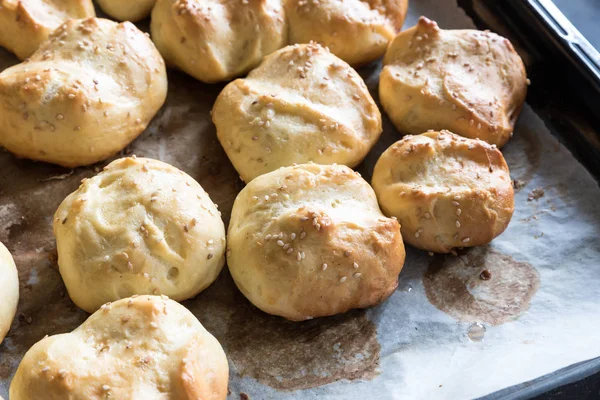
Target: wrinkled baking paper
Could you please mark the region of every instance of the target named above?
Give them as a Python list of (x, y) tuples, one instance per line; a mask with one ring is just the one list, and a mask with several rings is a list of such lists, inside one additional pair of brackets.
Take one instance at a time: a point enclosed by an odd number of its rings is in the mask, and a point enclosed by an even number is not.
[[(515, 213), (509, 228), (487, 248), (461, 252), (457, 257), (434, 256), (409, 248), (398, 290), (381, 306), (297, 324), (264, 314), (251, 306), (235, 288), (226, 269), (215, 284), (198, 296), (184, 303), (220, 341), (229, 357), (231, 399), (238, 399), (243, 392), (253, 399), (408, 399), (462, 399), (478, 397), (532, 379), (577, 362), (600, 356), (600, 313), (598, 309), (600, 294), (600, 207), (596, 206), (600, 191), (594, 179), (550, 133), (533, 111), (525, 106), (514, 136), (504, 150), (513, 178), (526, 185), (516, 191)], [(10, 380), (27, 348), (47, 335), (70, 331), (83, 322), (88, 315), (75, 307), (69, 299), (56, 268), (55, 246), (51, 230), (52, 215), (63, 198), (78, 187), (79, 181), (98, 172), (106, 163), (73, 171), (15, 158), (0, 151), (0, 239), (11, 250), (20, 271), (21, 295), (18, 312), (10, 333), (0, 348), (0, 395), (7, 397)], [(243, 186), (218, 143), (208, 112), (222, 86), (204, 85), (179, 72), (169, 71), (169, 100), (145, 133), (122, 153), (157, 158), (177, 166), (196, 178), (219, 206), (227, 223), (235, 195)], [(474, 26), (453, 0), (412, 0), (406, 26), (412, 26), (421, 14), (438, 21), (442, 28), (470, 28)], [(522, 313), (519, 317), (491, 320), (489, 314), (469, 315), (470, 310), (443, 303), (448, 294), (439, 284), (460, 286), (466, 297), (490, 295), (490, 286), (502, 295), (506, 305), (489, 303), (496, 313)], [(400, 137), (386, 118), (383, 137), (358, 170), (368, 179), (381, 152)], [(377, 66), (360, 70), (377, 99)], [(486, 328), (482, 341), (472, 341), (466, 332), (476, 319)], [(453, 317), (430, 304), (423, 282), (436, 286), (428, 290)], [(14, 56), (0, 52), (0, 69), (16, 63)], [(483, 267), (491, 269), (492, 278), (483, 285), (476, 276)], [(466, 278), (438, 275), (453, 270), (462, 273), (458, 263), (464, 263)], [(539, 289), (535, 293), (535, 281), (539, 277)], [(527, 296), (533, 294), (527, 310)]]

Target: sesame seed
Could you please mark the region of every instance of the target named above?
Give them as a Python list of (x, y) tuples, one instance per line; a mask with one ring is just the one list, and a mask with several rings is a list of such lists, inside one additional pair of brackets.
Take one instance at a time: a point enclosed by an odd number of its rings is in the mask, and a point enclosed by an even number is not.
[(345, 276), (344, 276), (340, 278), (340, 283), (342, 283), (346, 281), (347, 277)]
[(455, 222), (456, 228), (460, 228), (461, 226), (461, 225), (460, 221), (456, 220)]
[(416, 232), (415, 233), (415, 237), (418, 238), (420, 237), (420, 232), (418, 231)]
[(290, 240), (295, 240), (296, 236), (296, 234), (295, 233), (291, 233), (290, 238), (292, 239)]
[(344, 251), (344, 256), (346, 257), (348, 257), (352, 254), (348, 251)]
[(354, 274), (353, 276), (356, 278), (359, 278), (362, 274), (359, 272), (355, 273)]
[(460, 204), (456, 201), (452, 201), (452, 205), (456, 206), (457, 208), (459, 205)]
[(265, 241), (266, 239), (267, 241), (271, 239), (272, 235), (271, 234), (267, 234), (265, 237)]
[(355, 269), (359, 268), (359, 266), (355, 261), (353, 264), (353, 268), (355, 268)]
[(41, 371), (45, 373), (46, 372), (48, 372), (50, 368), (47, 366), (45, 366)]
[(277, 240), (277, 242), (276, 242), (278, 246), (282, 247), (284, 246), (284, 242), (281, 240)]
[(462, 211), (459, 207), (456, 211), (456, 215), (459, 216), (461, 215)]
[(290, 244), (288, 243), (289, 244), (285, 244), (283, 247), (284, 250), (286, 250), (290, 248)]
[(306, 232), (301, 232), (300, 237), (300, 239), (304, 239), (306, 235)]
[(470, 238), (468, 236), (466, 239), (465, 237), (462, 241), (463, 243), (467, 243), (470, 242)]
[(424, 215), (426, 219), (430, 219), (431, 218), (431, 214), (428, 212), (427, 211)]
[(58, 373), (60, 377), (64, 377), (67, 373), (66, 369), (60, 369), (58, 372)]
[(302, 258), (302, 256), (300, 252), (298, 252), (297, 255), (297, 259), (299, 262)]
[(291, 254), (294, 250), (294, 249), (290, 247), (290, 248), (287, 249), (286, 254)]
[(207, 255), (207, 259), (211, 259), (215, 256), (211, 253)]
[(57, 114), (56, 117), (57, 120), (62, 120), (64, 119), (64, 115), (62, 114)]
[(102, 386), (102, 390), (105, 391), (110, 391), (111, 387), (110, 389), (110, 386), (109, 386), (105, 384), (105, 385)]
[(322, 265), (322, 270), (324, 271), (328, 268), (328, 264), (324, 263)]

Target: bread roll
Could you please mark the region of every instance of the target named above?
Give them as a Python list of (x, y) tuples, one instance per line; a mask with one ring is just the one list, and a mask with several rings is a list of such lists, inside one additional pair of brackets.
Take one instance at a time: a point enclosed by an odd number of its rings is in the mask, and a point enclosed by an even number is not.
[(0, 302), (0, 343), (2, 342), (9, 330), (16, 312), (19, 296), (19, 287), (18, 274), (16, 266), (11, 255), (4, 245), (0, 241), (0, 291), (2, 300)]
[(358, 174), (345, 166), (304, 164), (299, 166), (281, 168), (254, 179), (240, 193), (234, 202), (228, 234), (228, 266), (238, 288), (253, 304), (265, 312), (298, 321), (341, 313), (354, 308), (363, 308), (379, 304), (394, 292), (406, 256), (398, 222), (382, 215), (373, 190)]
[(226, 357), (220, 344), (201, 324), (194, 315), (181, 305), (165, 297), (141, 296), (121, 300), (104, 306), (92, 315), (80, 326), (71, 332), (47, 337), (36, 343), (25, 355), (19, 366), (10, 386), (10, 400), (110, 399), (223, 400), (227, 397), (228, 375), (228, 365)]
[(372, 183), (380, 204), (386, 215), (397, 217), (402, 227), (402, 235), (406, 242), (420, 249), (442, 253), (449, 253), (455, 248), (485, 245), (503, 232), (510, 222), (514, 209), (514, 193), (508, 167), (502, 154), (496, 147), (480, 140), (463, 138), (448, 131), (430, 132), (415, 136), (407, 135), (384, 152), (375, 166)]
[(9, 68), (0, 73), (0, 145), (19, 156), (71, 167), (92, 164), (107, 158), (122, 149), (142, 132), (165, 101), (167, 89), (167, 80), (164, 62), (148, 37), (129, 22), (119, 24), (105, 19), (90, 18), (85, 20), (69, 20), (54, 32), (27, 61)]
[(179, 301), (195, 296), (214, 281), (224, 265), (225, 229), (216, 206), (198, 183), (184, 172), (157, 160), (138, 158), (123, 158), (110, 163), (99, 175), (84, 181), (80, 187), (62, 202), (54, 217), (54, 231), (57, 243), (59, 269), (71, 298), (79, 307), (92, 313), (104, 303), (137, 294), (165, 294)]
[(127, 21), (136, 22), (146, 18), (149, 16), (156, 1), (157, 0), (97, 0), (98, 4), (106, 14), (120, 21)]
[(30, 56), (49, 36), (52, 32), (68, 19), (95, 17), (95, 11), (91, 0), (0, 0), (0, 46), (15, 54), (19, 59), (23, 60)]
[(248, 182), (257, 176), (294, 163), (306, 163), (311, 161), (321, 164), (341, 163), (352, 167), (360, 163), (378, 139), (382, 131), (381, 115), (361, 77), (347, 64), (317, 44), (287, 46), (267, 57), (264, 62), (244, 79), (239, 79), (227, 85), (217, 99), (211, 116), (217, 128), (217, 135), (228, 156), (243, 180)]
[(467, 138), (477, 138), (501, 147), (512, 137), (515, 122), (522, 108), (526, 95), (527, 79), (523, 62), (509, 41), (493, 33), (474, 30), (440, 30), (436, 23), (422, 16), (417, 25), (400, 33), (392, 42), (385, 55), (379, 86), (380, 100), (386, 112), (398, 130), (404, 133), (418, 134), (430, 129), (447, 129)]
[(407, 12), (408, 0), (321, 0), (317, 1), (305, 0), (285, 0), (290, 27), (290, 43), (307, 43), (311, 41), (315, 41), (330, 48), (331, 52), (350, 64), (355, 65), (364, 64), (375, 60), (383, 56), (388, 44), (395, 36), (402, 26)]
[(242, 1), (220, 0), (158, 0), (152, 12), (151, 29), (152, 37), (158, 49), (169, 65), (180, 69), (201, 81), (211, 83), (228, 80), (244, 74), (260, 63), (265, 56), (287, 44), (287, 25), (281, 0), (246, 0)]

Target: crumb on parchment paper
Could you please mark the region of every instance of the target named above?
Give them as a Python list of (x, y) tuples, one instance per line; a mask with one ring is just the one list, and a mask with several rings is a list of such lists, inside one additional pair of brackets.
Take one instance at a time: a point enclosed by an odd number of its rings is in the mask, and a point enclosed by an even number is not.
[(527, 200), (530, 201), (537, 200), (545, 195), (545, 192), (543, 188), (537, 188), (535, 189), (529, 193)]

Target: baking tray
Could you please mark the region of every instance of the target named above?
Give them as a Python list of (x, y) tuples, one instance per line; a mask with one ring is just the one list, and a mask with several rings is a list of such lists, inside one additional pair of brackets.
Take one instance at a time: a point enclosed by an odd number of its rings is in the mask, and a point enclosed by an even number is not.
[[(549, 126), (552, 133), (575, 154), (596, 179), (600, 180), (600, 55), (600, 26), (595, 18), (600, 14), (600, 3), (596, 0), (558, 0), (554, 3), (550, 0), (464, 0), (459, 2), (480, 29), (490, 29), (501, 32), (519, 47), (521, 53), (526, 52), (528, 74), (536, 84), (529, 88), (528, 101)], [(488, 395), (484, 399), (526, 399), (541, 395), (558, 387), (574, 383), (592, 375), (600, 373), (600, 357), (558, 370), (551, 374)], [(571, 21), (567, 16), (571, 16), (576, 21)]]
[[(142, 138), (123, 151), (122, 155), (134, 153), (160, 158), (191, 173), (211, 195), (214, 201), (219, 204), (227, 221), (233, 197), (243, 186), (224, 154), (214, 135), (214, 128), (207, 118), (212, 102), (223, 85), (203, 85), (180, 73), (170, 70), (169, 75), (171, 106), (161, 111)], [(64, 332), (78, 326), (87, 315), (73, 306), (65, 292), (55, 267), (52, 235), (47, 233), (55, 206), (63, 198), (48, 196), (44, 204), (37, 205), (24, 203), (17, 206), (29, 207), (34, 212), (15, 225), (13, 245), (20, 246), (22, 241), (29, 240), (32, 251), (21, 254), (21, 261), (42, 265), (44, 269), (40, 269), (46, 276), (25, 276), (25, 291), (33, 290), (38, 298), (48, 298), (47, 309), (36, 308), (29, 304), (21, 304), (17, 321), (21, 335), (32, 343), (47, 334)], [(358, 330), (371, 332), (373, 328), (361, 310), (340, 316), (314, 322), (297, 329), (284, 321), (269, 317), (251, 307), (232, 286), (230, 275), (225, 271), (216, 283), (197, 298), (184, 304), (197, 315), (202, 315), (201, 321), (212, 332), (224, 333), (223, 324), (238, 324), (240, 329), (234, 336), (224, 338), (229, 347), (228, 356), (237, 357), (244, 356), (251, 328), (260, 331), (264, 327), (275, 330), (278, 335), (274, 338), (263, 338), (251, 334), (252, 343), (267, 346), (274, 341), (286, 346), (286, 337), (290, 335), (305, 339), (317, 336), (326, 336), (330, 328), (347, 327), (350, 332), (338, 331), (341, 336)], [(529, 100), (551, 129), (577, 155), (586, 150), (586, 146), (571, 145), (563, 124), (570, 123), (587, 133), (596, 132), (590, 119), (574, 113), (572, 118), (564, 113), (564, 100), (559, 88), (553, 87), (550, 94), (543, 92), (540, 82), (553, 77), (536, 71), (536, 62), (545, 56), (532, 51), (527, 62), (530, 75), (535, 83), (530, 90)], [(79, 179), (94, 175), (105, 162), (97, 167), (77, 169), (66, 179), (60, 179), (67, 171), (58, 167), (10, 159), (0, 156), (0, 166), (5, 174), (26, 171), (28, 179), (22, 182), (18, 188), (21, 192), (40, 190), (50, 186), (59, 187), (63, 197), (77, 187)], [(581, 377), (593, 372), (587, 361), (555, 372), (530, 382), (511, 387), (485, 397), (488, 398), (526, 398), (568, 382), (570, 377)], [(190, 127), (198, 132), (197, 140), (184, 143), (174, 152), (170, 146), (187, 137), (175, 138), (181, 128), (200, 114), (207, 121)], [(28, 288), (29, 280), (48, 279), (46, 288)], [(227, 311), (227, 319), (211, 318), (229, 307), (237, 307), (234, 312)], [(39, 330), (38, 319), (45, 319), (51, 329)], [(57, 320), (52, 316), (55, 310), (70, 310)], [(202, 314), (204, 305), (210, 305), (210, 315)], [(405, 286), (405, 278), (400, 284), (402, 292), (411, 292)], [(499, 29), (493, 29), (515, 41), (510, 34)], [(547, 98), (557, 98), (556, 102), (548, 105)], [(156, 152), (154, 148), (160, 144), (164, 152)], [(31, 236), (37, 229), (45, 235)], [(256, 319), (245, 327), (248, 317)], [(239, 388), (233, 386), (234, 396)], [(575, 107), (577, 102), (568, 102)], [(3, 367), (0, 359), (0, 374)], [(249, 368), (261, 367), (253, 364)], [(288, 355), (281, 353), (281, 359)], [(453, 28), (447, 23), (444, 27)], [(563, 113), (558, 117), (560, 108)], [(514, 138), (517, 142), (523, 138)], [(26, 292), (22, 296), (32, 295)], [(368, 72), (369, 66), (362, 73)], [(481, 24), (482, 29), (488, 26)]]

